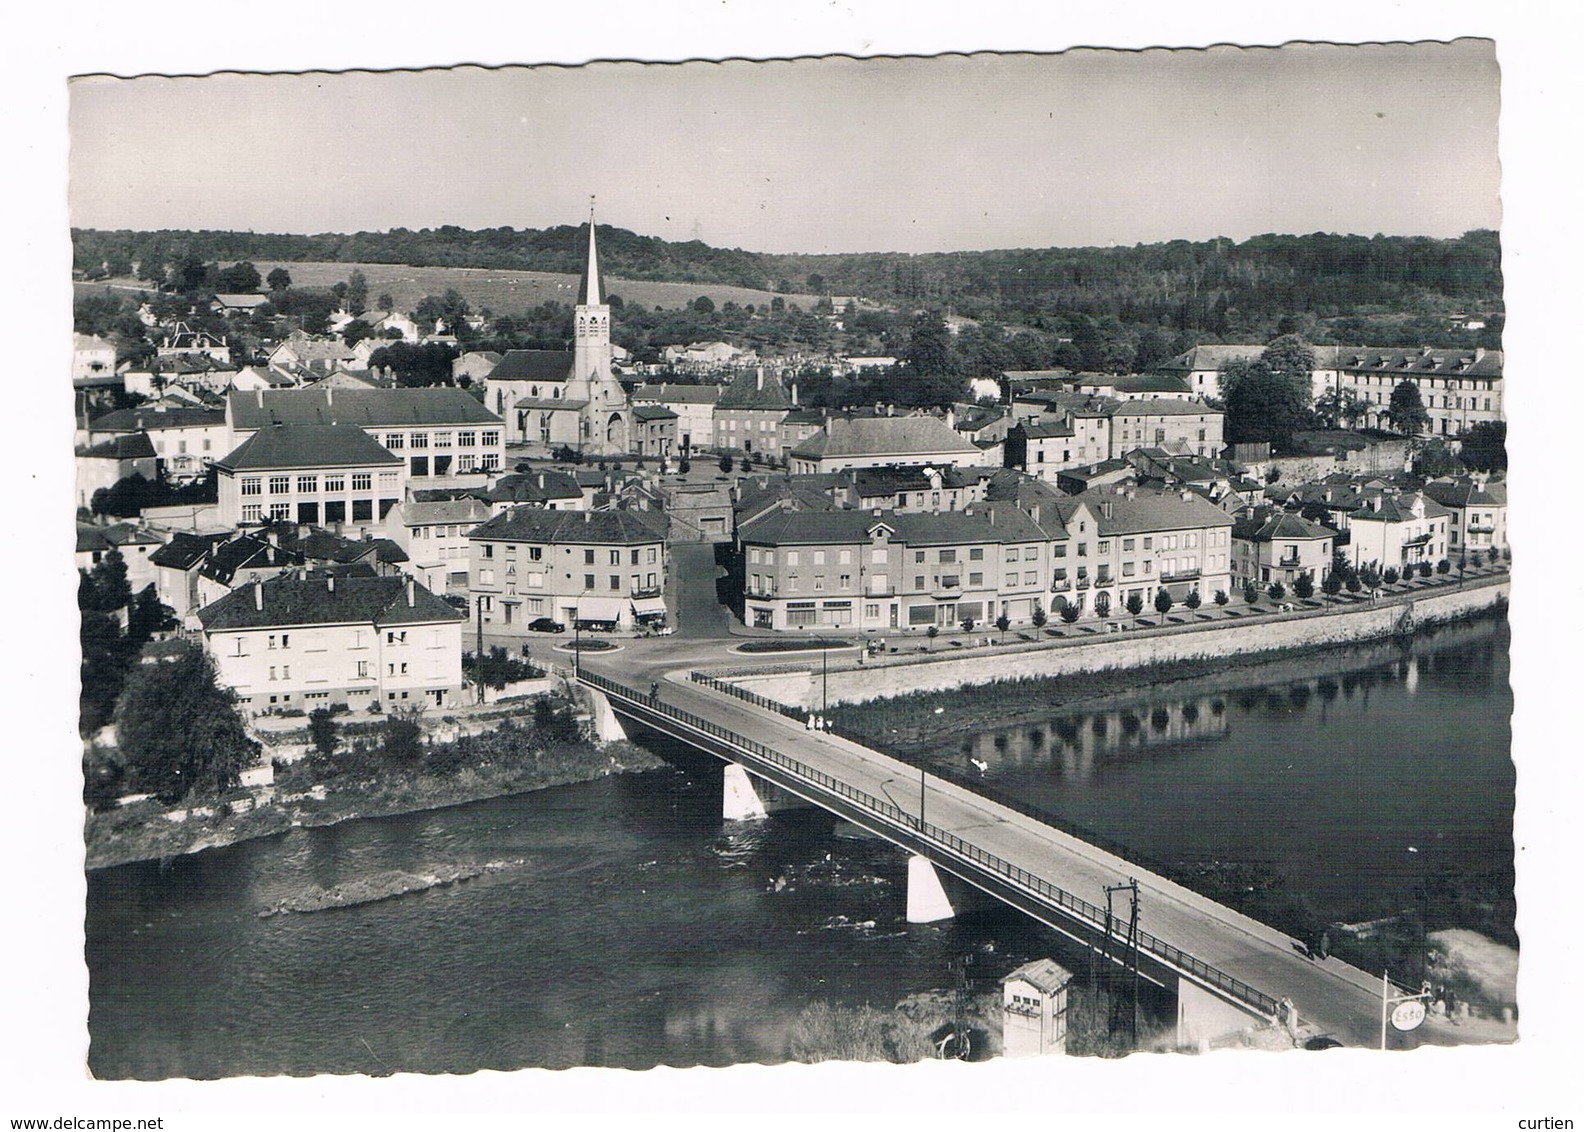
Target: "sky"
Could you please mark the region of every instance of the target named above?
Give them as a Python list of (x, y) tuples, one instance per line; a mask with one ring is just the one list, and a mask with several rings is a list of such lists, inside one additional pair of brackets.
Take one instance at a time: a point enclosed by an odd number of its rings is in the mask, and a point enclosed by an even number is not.
[(1445, 236), (1499, 226), (1498, 65), (1491, 40), (1442, 43), (1113, 51), (864, 59), (829, 57), (772, 62), (610, 63), (565, 67), (118, 78), (83, 76), (70, 85), (71, 223), (94, 228), (212, 228), (292, 232), (341, 232), (399, 227), (534, 228), (582, 222), (595, 195), (600, 221), (654, 236), (764, 252), (942, 251), (1018, 247), (1111, 245), (1317, 231)]

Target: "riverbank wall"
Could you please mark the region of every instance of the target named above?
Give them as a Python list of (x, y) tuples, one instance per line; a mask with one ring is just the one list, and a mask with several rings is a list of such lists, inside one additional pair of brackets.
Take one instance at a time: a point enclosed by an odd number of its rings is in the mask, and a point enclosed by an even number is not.
[(1179, 662), (1226, 658), (1231, 665), (1238, 656), (1330, 647), (1391, 637), (1422, 627), (1478, 614), (1508, 600), (1510, 581), (1505, 574), (1453, 588), (1427, 588), (1391, 595), (1344, 610), (1322, 608), (1141, 629), (1087, 640), (1067, 639), (984, 647), (950, 654), (885, 656), (789, 672), (715, 671), (710, 673), (755, 693), (805, 711), (819, 704), (851, 704), (922, 691), (939, 691), (1010, 680), (1136, 669)]

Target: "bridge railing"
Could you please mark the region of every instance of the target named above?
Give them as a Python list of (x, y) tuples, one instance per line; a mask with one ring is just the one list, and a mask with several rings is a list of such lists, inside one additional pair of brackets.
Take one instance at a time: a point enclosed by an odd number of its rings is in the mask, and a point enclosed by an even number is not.
[[(888, 800), (881, 799), (749, 737), (608, 678), (584, 670), (578, 677), (583, 683), (719, 739), (814, 786), (852, 802), (863, 809), (1009, 881), (1013, 885), (1064, 909), (1104, 933), (1115, 922), (1103, 909), (941, 827), (923, 821)], [(1137, 933), (1139, 949), (1265, 1014), (1275, 1016), (1279, 1005), (1276, 999), (1142, 930)]]

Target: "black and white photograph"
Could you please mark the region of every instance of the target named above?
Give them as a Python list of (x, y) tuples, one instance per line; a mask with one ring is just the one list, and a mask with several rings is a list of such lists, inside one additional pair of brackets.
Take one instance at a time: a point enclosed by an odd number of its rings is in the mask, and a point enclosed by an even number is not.
[[(60, 186), (50, 332), (71, 341), (48, 343), (34, 450), (63, 474), (41, 516), (61, 532), (70, 482), (75, 576), (52, 538), (33, 559), (58, 580), (47, 621), (76, 696), (54, 695), (48, 741), (65, 909), (73, 1111), (161, 1111), (160, 1099), (334, 1078), (372, 1099), (427, 1081), (522, 1082), (504, 1106), (531, 1113), (535, 1081), (561, 1096), (737, 1080), (832, 1082), (831, 1109), (915, 1079), (987, 1111), (1023, 1103), (997, 1090), (1116, 1089), (1059, 1111), (1149, 1112), (1153, 1081), (1213, 1109), (1326, 1112), (1353, 1073), (1381, 1117), (1433, 1092), (1432, 1111), (1563, 1121), (1491, 1085), (1463, 1097), (1459, 1074), (1540, 1072), (1557, 993), (1530, 966), (1565, 929), (1571, 884), (1526, 849), (1568, 797), (1530, 793), (1540, 763), (1571, 758), (1564, 698), (1545, 732), (1514, 717), (1572, 605), (1538, 506), (1564, 489), (1524, 429), (1547, 363), (1506, 334), (1539, 321), (1507, 235), (1545, 227), (1514, 206), (1507, 88), (1527, 83), (1487, 24), (1356, 36), (986, 41), (868, 50), (762, 37), (753, 52), (494, 43), (497, 59), (408, 38), (398, 60), (352, 41), (266, 66), (212, 38), (202, 67), (130, 66), (110, 53), (58, 76)], [(1509, 514), (1509, 448), (1523, 496)]]

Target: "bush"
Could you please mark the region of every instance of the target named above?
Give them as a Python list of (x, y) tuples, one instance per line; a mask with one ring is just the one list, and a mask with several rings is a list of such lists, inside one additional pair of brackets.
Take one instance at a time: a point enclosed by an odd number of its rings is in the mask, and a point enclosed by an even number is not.
[(1269, 595), (1273, 601), (1280, 601), (1286, 596), (1286, 588), (1279, 580), (1271, 583), (1268, 589)]
[(682, 458), (679, 463), (678, 468), (679, 473), (684, 475), (689, 473), (691, 470), (691, 462), (686, 458)]
[(1247, 580), (1243, 586), (1243, 594), (1245, 602), (1249, 604), (1253, 604), (1257, 601), (1259, 594), (1259, 590), (1257, 584), (1252, 580)]
[(1435, 569), (1437, 573), (1444, 575), (1450, 572), (1451, 565), (1450, 561), (1446, 558), (1442, 558), (1436, 565)]
[(1298, 598), (1306, 600), (1312, 596), (1314, 591), (1314, 585), (1312, 576), (1308, 574), (1303, 574), (1295, 579), (1293, 588), (1295, 594)]
[(1394, 584), (1399, 580), (1400, 576), (1398, 569), (1394, 567), (1389, 567), (1384, 570), (1382, 577), (1387, 584)]
[(1356, 594), (1360, 592), (1362, 585), (1356, 573), (1349, 573), (1345, 580), (1345, 586), (1350, 594)]
[(720, 458), (718, 465), (721, 472), (725, 473), (729, 473), (733, 470), (734, 464), (733, 458), (728, 454), (723, 454)]
[(1219, 589), (1215, 592), (1213, 600), (1219, 606), (1224, 606), (1228, 604), (1230, 600), (1228, 593), (1224, 589)]
[(337, 728), (331, 710), (324, 708), (319, 708), (310, 713), (308, 728), (310, 739), (316, 753), (327, 758), (334, 754), (337, 744)]
[(1432, 574), (1432, 565), (1427, 561), (1419, 563), (1418, 567), (1421, 578), (1429, 578)]

